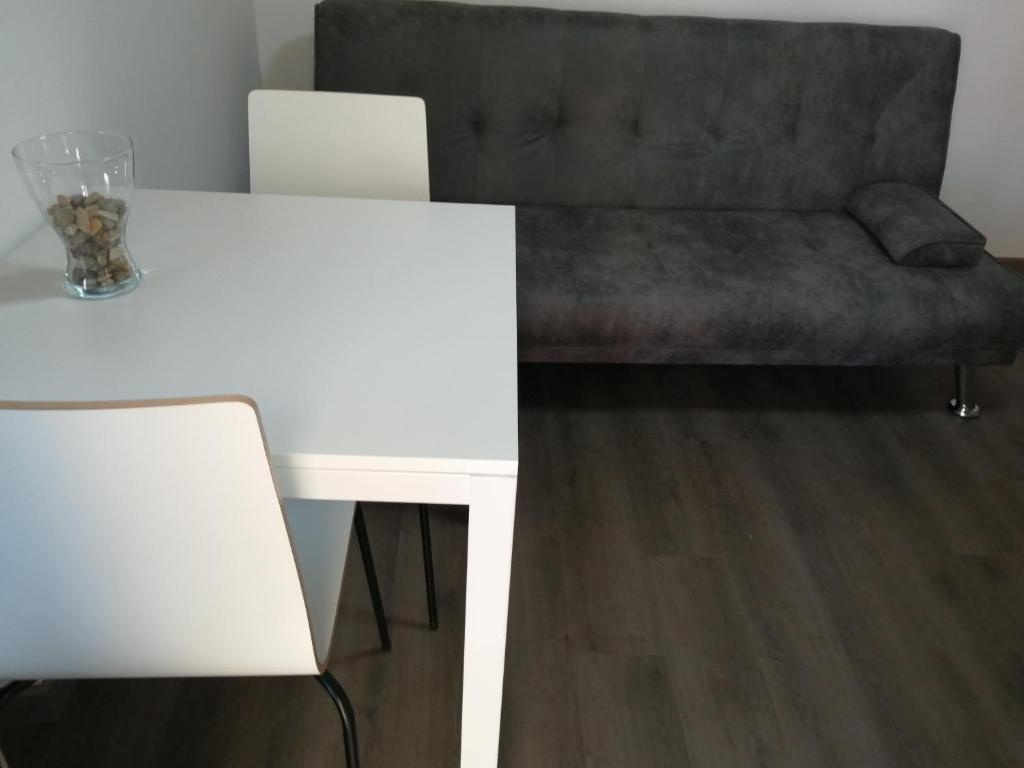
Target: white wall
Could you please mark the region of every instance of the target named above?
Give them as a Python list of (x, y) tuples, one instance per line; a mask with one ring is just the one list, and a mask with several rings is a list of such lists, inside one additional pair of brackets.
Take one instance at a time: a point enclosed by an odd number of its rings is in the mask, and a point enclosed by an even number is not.
[(22, 138), (65, 128), (105, 128), (129, 134), (135, 140), (137, 185), (147, 187), (239, 191), (247, 189), (247, 143), (246, 102), (248, 91), (259, 86), (260, 78), (256, 51), (253, 0), (0, 0), (0, 199), (0, 254), (5, 253), (43, 223), (22, 185), (8, 152)]
[[(686, 14), (810, 21), (847, 21), (938, 26), (958, 32), (963, 36), (963, 54), (946, 179), (942, 196), (989, 236), (991, 252), (1004, 257), (1024, 257), (1024, 92), (1019, 81), (1024, 71), (1024, 48), (1020, 38), (1024, 25), (1024, 2), (1018, 0), (808, 0), (476, 0), (483, 3), (654, 13)], [(314, 0), (254, 0), (261, 67), (266, 88), (310, 88), (312, 83), (312, 33)]]

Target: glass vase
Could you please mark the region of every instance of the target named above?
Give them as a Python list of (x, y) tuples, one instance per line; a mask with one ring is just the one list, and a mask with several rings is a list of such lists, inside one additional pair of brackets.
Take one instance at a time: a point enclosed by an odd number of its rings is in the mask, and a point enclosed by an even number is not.
[(141, 277), (126, 244), (125, 237), (134, 186), (134, 162), (132, 142), (128, 137), (104, 131), (82, 130), (50, 134), (21, 142), (14, 147), (12, 153), (20, 174), (42, 213), (64, 243), (67, 253), (65, 288), (71, 296), (88, 299), (108, 298), (130, 291), (139, 285)]

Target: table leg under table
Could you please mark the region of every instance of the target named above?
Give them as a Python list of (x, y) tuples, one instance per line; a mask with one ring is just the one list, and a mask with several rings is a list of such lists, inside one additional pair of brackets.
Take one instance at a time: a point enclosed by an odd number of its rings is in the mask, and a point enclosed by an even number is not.
[(461, 768), (492, 768), (497, 765), (499, 743), (514, 522), (517, 481), (515, 477), (495, 477), (473, 476), (470, 482), (462, 713)]

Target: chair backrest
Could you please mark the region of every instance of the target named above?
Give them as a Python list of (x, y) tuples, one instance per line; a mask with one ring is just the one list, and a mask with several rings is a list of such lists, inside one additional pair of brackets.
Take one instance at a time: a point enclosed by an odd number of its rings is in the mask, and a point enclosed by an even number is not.
[(249, 96), (250, 189), (254, 193), (371, 198), (426, 201), (430, 199), (425, 108), (423, 100), (415, 97), (296, 91), (255, 90)]
[(108, 404), (0, 404), (0, 679), (316, 674), (317, 666), (302, 585), (270, 465), (255, 404), (240, 397), (198, 400)]

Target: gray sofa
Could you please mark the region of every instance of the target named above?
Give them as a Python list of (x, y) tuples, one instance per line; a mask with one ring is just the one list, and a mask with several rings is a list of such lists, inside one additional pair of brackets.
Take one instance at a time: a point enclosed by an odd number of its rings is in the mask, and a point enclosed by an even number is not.
[(397, 0), (325, 0), (316, 7), (315, 76), (317, 89), (421, 96), (426, 101), (432, 198), (443, 201), (513, 204), (517, 207), (519, 354), (523, 361), (959, 366), (964, 386), (972, 365), (1011, 364), (1024, 341), (1024, 280), (983, 252), (984, 239), (937, 200), (944, 170), (960, 50), (959, 36), (938, 29), (643, 16)]

